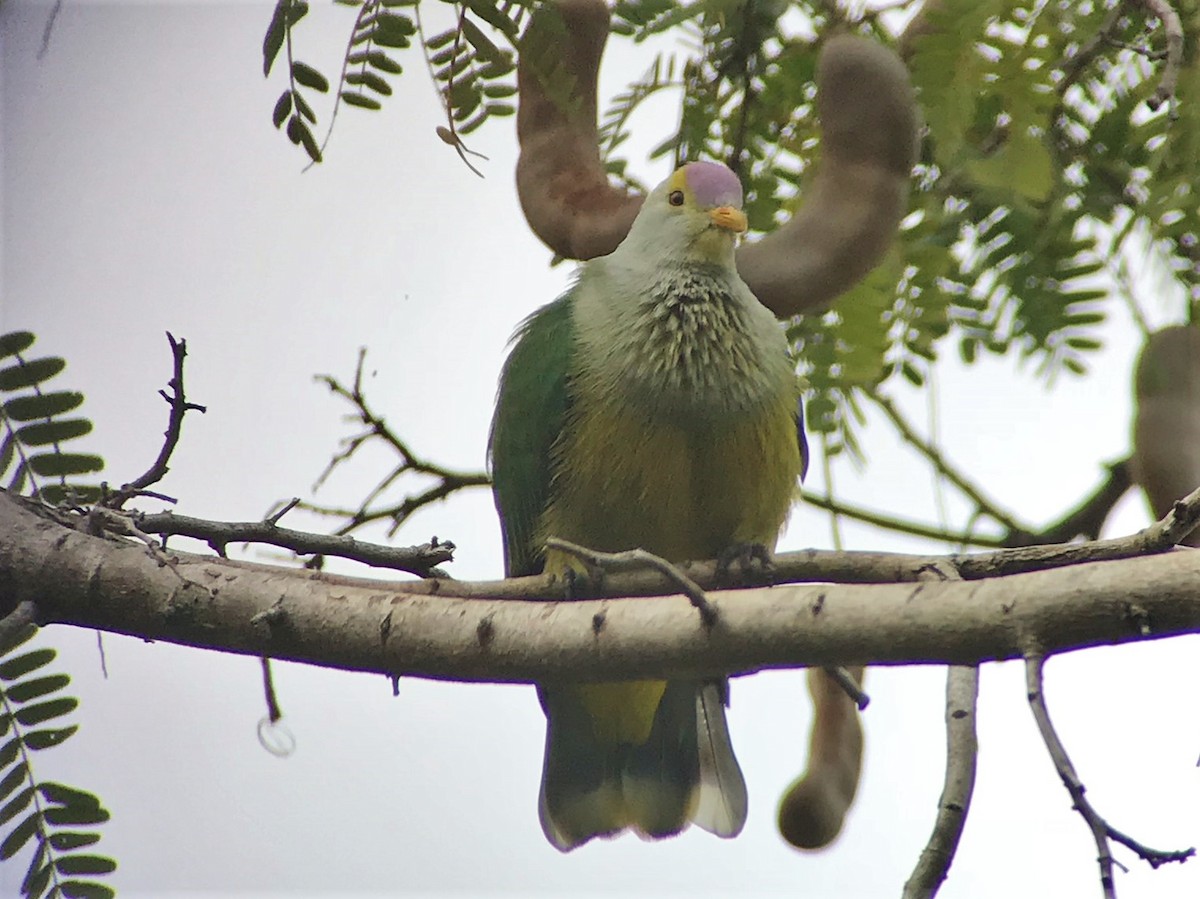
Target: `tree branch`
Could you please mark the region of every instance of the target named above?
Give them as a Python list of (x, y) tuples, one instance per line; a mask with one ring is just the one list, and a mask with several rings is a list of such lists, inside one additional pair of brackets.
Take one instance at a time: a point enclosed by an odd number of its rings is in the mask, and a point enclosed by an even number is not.
[(137, 513), (132, 520), (142, 532), (163, 536), (174, 535), (185, 536), (205, 541), (221, 556), (228, 543), (251, 542), (275, 546), (300, 554), (319, 554), (336, 556), (374, 566), (412, 573), (427, 578), (436, 566), (453, 560), (454, 543), (434, 540), (418, 546), (396, 547), (364, 542), (350, 536), (313, 534), (280, 527), (269, 518), (259, 522), (235, 522), (213, 521), (164, 512), (155, 514)]
[(1036, 723), (1059, 775), (1071, 796), (1075, 808), (1084, 819), (1092, 833), (1097, 849), (1101, 883), (1105, 899), (1115, 899), (1116, 894), (1113, 873), (1114, 861), (1108, 841), (1115, 840), (1133, 851), (1154, 868), (1169, 862), (1183, 862), (1195, 854), (1195, 848), (1175, 851), (1162, 851), (1151, 849), (1114, 828), (1097, 812), (1085, 796), (1085, 790), (1051, 721), (1044, 701), (1043, 676), (1044, 655), (1040, 651), (1026, 655), (1025, 662), (1028, 700)]
[(1002, 509), (999, 504), (984, 495), (982, 489), (971, 482), (953, 466), (949, 464), (937, 448), (919, 435), (903, 416), (889, 398), (874, 391), (867, 391), (866, 395), (881, 409), (903, 439), (921, 455), (925, 457), (939, 474), (952, 484), (975, 505), (977, 510), (1003, 525), (1009, 532), (1020, 531), (1020, 527), (1010, 513)]
[(145, 492), (147, 488), (161, 480), (169, 471), (168, 464), (180, 437), (183, 419), (188, 411), (206, 412), (207, 407), (186, 401), (183, 382), (184, 362), (187, 352), (185, 339), (176, 340), (168, 331), (167, 336), (173, 357), (173, 375), (168, 384), (169, 394), (164, 390), (159, 392), (170, 408), (167, 430), (164, 433), (164, 442), (157, 457), (148, 470), (106, 499), (102, 505), (118, 511), (126, 501)]
[[(964, 664), (1018, 657), (1033, 640), (1047, 653), (1200, 631), (1200, 555), (1187, 551), (965, 582), (867, 585), (793, 585), (709, 595), (721, 614), (716, 627), (705, 629), (684, 597), (558, 601), (511, 601), (493, 584), (474, 585), (478, 600), (436, 595), (453, 581), (381, 582), (176, 553), (169, 571), (137, 544), (72, 531), (8, 496), (0, 494), (0, 594), (7, 604), (35, 602), (40, 620), (106, 630), (200, 647), (305, 662), (333, 668), (448, 679), (523, 682), (558, 678), (593, 679), (742, 673), (776, 667), (933, 662)], [(523, 579), (538, 590), (549, 591), (551, 578)]]
[[(978, 749), (976, 718), (979, 684), (979, 668), (975, 666), (950, 666), (947, 671), (945, 720), (947, 744), (947, 756), (943, 790), (938, 802), (938, 810), (933, 830), (904, 889), (903, 899), (932, 899), (948, 875), (966, 822), (974, 787)], [(937, 578), (954, 579), (954, 573), (940, 568), (932, 570), (928, 580), (932, 581)]]

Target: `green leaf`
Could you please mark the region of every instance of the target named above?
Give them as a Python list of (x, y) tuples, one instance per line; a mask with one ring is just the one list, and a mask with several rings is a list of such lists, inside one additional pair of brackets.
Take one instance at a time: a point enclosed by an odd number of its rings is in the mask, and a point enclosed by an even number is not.
[(55, 849), (61, 852), (68, 851), (99, 842), (101, 836), (97, 833), (91, 832), (65, 831), (58, 831), (50, 834), (49, 839), (50, 845)]
[(36, 899), (42, 895), (48, 885), (53, 869), (52, 865), (44, 862), (46, 844), (42, 843), (32, 860), (22, 885), (22, 896), (31, 899)]
[(15, 456), (17, 445), (17, 441), (14, 433), (8, 431), (4, 438), (0, 443), (0, 475), (8, 470)]
[(291, 73), (294, 80), (304, 86), (323, 93), (328, 91), (329, 83), (325, 76), (310, 66), (300, 61), (293, 61)]
[(0, 358), (17, 354), (26, 351), (35, 341), (35, 335), (27, 331), (16, 331), (0, 335)]
[(65, 477), (101, 471), (105, 465), (101, 456), (90, 454), (48, 452), (33, 456), (29, 460), (30, 469), (37, 475), (44, 477)]
[(317, 120), (316, 114), (298, 91), (293, 93), (296, 108), (302, 116), (310, 122), (315, 124)]
[(363, 72), (348, 74), (345, 79), (346, 83), (354, 86), (363, 85), (369, 87), (382, 95), (392, 95), (392, 88), (381, 76), (369, 71)]
[(66, 899), (115, 899), (115, 891), (110, 887), (100, 883), (81, 881), (69, 880), (61, 883), (60, 888), (62, 895)]
[(280, 128), (290, 113), (292, 108), (292, 93), (290, 89), (284, 91), (280, 96), (274, 108), (272, 115), (272, 122), (277, 129)]
[(508, 56), (499, 48), (468, 18), (463, 18), (462, 23), (462, 32), (467, 41), (474, 47), (481, 58), (491, 61), (497, 61), (504, 62)]
[(78, 707), (78, 700), (73, 697), (60, 697), (60, 698), (21, 707), (14, 712), (14, 716), (19, 723), (27, 727), (33, 726), (60, 717), (69, 713)]
[(101, 807), (72, 807), (56, 806), (44, 810), (43, 816), (47, 822), (55, 826), (76, 826), (101, 824), (109, 820), (110, 816), (107, 810)]
[(83, 394), (75, 391), (58, 391), (14, 397), (5, 402), (3, 408), (6, 416), (15, 421), (27, 421), (54, 417), (77, 408), (83, 401)]
[(44, 502), (51, 504), (60, 504), (70, 501), (84, 505), (96, 503), (100, 500), (104, 492), (100, 486), (96, 485), (66, 484), (50, 484), (42, 487), (38, 493)]
[(20, 851), (37, 830), (38, 822), (38, 814), (34, 811), (21, 821), (7, 836), (0, 845), (0, 861), (10, 859)]
[(426, 39), (425, 44), (427, 50), (432, 51), (438, 50), (451, 44), (457, 36), (457, 29), (451, 28)]
[(380, 31), (390, 34), (405, 36), (413, 36), (417, 31), (412, 21), (405, 15), (396, 13), (380, 12), (374, 18), (373, 22), (376, 32)]
[(116, 870), (117, 866), (116, 862), (109, 857), (89, 855), (72, 855), (56, 859), (55, 866), (59, 872), (65, 875), (101, 875), (110, 873)]
[(1053, 187), (1055, 177), (1053, 158), (1041, 139), (1021, 132), (1013, 134), (999, 150), (985, 159), (973, 160), (967, 165), (967, 169), (973, 179), (982, 186), (1008, 192), (1013, 190), (1032, 202), (1041, 202), (1047, 199)]
[(0, 810), (0, 825), (5, 824), (23, 811), (31, 804), (35, 791), (33, 787), (27, 787), (4, 805)]
[(33, 423), (19, 428), (16, 432), (18, 439), (26, 446), (43, 446), (76, 438), (91, 432), (93, 426), (89, 420), (78, 419), (58, 419)]
[(503, 33), (511, 39), (515, 39), (518, 32), (518, 26), (499, 10), (494, 0), (466, 0), (467, 7), (477, 16)]
[(278, 0), (264, 38), (263, 47), (263, 69), (264, 77), (269, 76), (273, 63), (282, 47), (285, 37), (285, 30), (287, 26), (287, 10), (292, 0)]
[(0, 391), (10, 392), (21, 388), (30, 387), (41, 383), (57, 375), (64, 369), (66, 364), (63, 359), (55, 357), (46, 357), (17, 364), (0, 370)]
[(11, 681), (21, 677), (28, 673), (49, 663), (56, 657), (56, 651), (52, 648), (41, 648), (4, 661), (0, 663), (0, 680)]
[(501, 117), (514, 115), (516, 111), (515, 106), (509, 103), (493, 102), (485, 105), (485, 112), (490, 116), (496, 116)]
[(310, 157), (315, 162), (320, 162), (320, 153), (310, 129), (298, 115), (294, 115), (288, 120), (287, 134), (292, 143), (298, 145), (302, 144)]
[(22, 761), (0, 780), (0, 800), (2, 800), (12, 793), (21, 783), (28, 780), (28, 766)]
[(38, 787), (39, 791), (47, 801), (61, 805), (76, 807), (99, 808), (101, 804), (99, 798), (92, 793), (52, 781), (39, 783)]
[(386, 73), (396, 75), (401, 74), (403, 70), (401, 65), (390, 58), (387, 54), (382, 51), (373, 51), (367, 54), (367, 61), (375, 68)]
[(405, 49), (411, 45), (411, 40), (406, 36), (397, 32), (389, 32), (377, 30), (371, 33), (371, 38), (376, 45), (394, 49)]
[(379, 101), (361, 94), (348, 91), (342, 91), (341, 96), (342, 100), (349, 105), (371, 110), (378, 110), (382, 107)]
[(16, 703), (23, 703), (33, 699), (62, 689), (70, 683), (70, 677), (65, 674), (57, 674), (26, 680), (7, 688), (6, 694), (10, 700)]
[(65, 728), (61, 728), (41, 730), (28, 733), (24, 736), (24, 742), (31, 750), (38, 751), (60, 745), (78, 730), (78, 725), (73, 725)]

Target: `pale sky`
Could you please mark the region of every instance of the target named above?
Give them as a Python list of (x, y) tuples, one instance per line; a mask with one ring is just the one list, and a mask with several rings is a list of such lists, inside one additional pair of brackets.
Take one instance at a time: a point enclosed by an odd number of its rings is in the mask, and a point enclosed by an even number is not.
[[(370, 399), (418, 452), (452, 466), (480, 469), (498, 370), (515, 323), (565, 287), (571, 267), (548, 268), (548, 253), (525, 229), (512, 185), (516, 143), (511, 119), (485, 129), (472, 144), (490, 157), (477, 179), (435, 135), (441, 109), (415, 52), (381, 113), (343, 110), (325, 165), (301, 175), (303, 158), (268, 122), (282, 81), (261, 78), (261, 44), (271, 5), (65, 3), (44, 60), (36, 58), (50, 4), (9, 0), (0, 9), (3, 239), (0, 330), (33, 329), (39, 351), (68, 358), (61, 385), (84, 390), (95, 429), (86, 446), (105, 457), (112, 482), (138, 475), (156, 455), (167, 416), (157, 392), (171, 374), (165, 330), (188, 340), (188, 397), (210, 411), (188, 418), (163, 491), (179, 498), (180, 513), (223, 519), (257, 519), (278, 499), (304, 495), (349, 427), (314, 373), (351, 377), (358, 346), (368, 346)], [(802, 767), (809, 715), (801, 672), (751, 676), (734, 682), (730, 725), (752, 798), (749, 822), (741, 838), (725, 842), (698, 831), (652, 845), (628, 836), (561, 855), (544, 841), (535, 812), (545, 725), (532, 688), (403, 681), (394, 699), (387, 679), (278, 663), (275, 683), (297, 750), (282, 760), (261, 749), (255, 728), (264, 711), (258, 660), (104, 636), (109, 678), (102, 679), (95, 633), (54, 627), (39, 638), (57, 647), (82, 703), (78, 736), (36, 759), (38, 775), (95, 790), (114, 815), (98, 848), (120, 862), (112, 881), (125, 896), (499, 893), (897, 897), (931, 828), (943, 772), (942, 669), (930, 666), (871, 671), (864, 783), (843, 835), (827, 852), (801, 856), (776, 835), (775, 802)], [(944, 452), (1033, 524), (1057, 517), (1099, 481), (1102, 464), (1128, 452), (1131, 368), (1139, 338), (1116, 306), (1091, 377), (1045, 389), (1029, 367), (992, 359), (968, 371), (948, 360), (930, 394), (896, 389), (905, 409), (924, 427), (935, 396)], [(1200, 644), (1195, 638), (1059, 656), (1047, 665), (1047, 697), (1053, 717), (1096, 806), (1116, 826), (1158, 849), (1200, 844), (1200, 720), (1190, 699)], [(975, 803), (943, 897), (1098, 896), (1093, 843), (1048, 760), (1026, 705), (1020, 664), (985, 666), (979, 720), (981, 755)], [(844, 498), (934, 521), (932, 476), (874, 419), (864, 433), (868, 468), (835, 467)], [(435, 535), (457, 542), (456, 578), (499, 577), (500, 541), (489, 494), (479, 489), (424, 512), (394, 539), (407, 545)], [(1121, 896), (1192, 897), (1200, 893), (1200, 862), (1153, 871), (1119, 846)], [(313, 6), (297, 55), (329, 73), (339, 64), (352, 12)], [(392, 460), (366, 456), (317, 495), (329, 503), (354, 503)], [(827, 518), (798, 509), (780, 548), (831, 545)], [(847, 525), (848, 548), (932, 551), (933, 546)], [(646, 56), (610, 49), (604, 82), (614, 90), (645, 68)], [(1148, 521), (1140, 498), (1128, 496), (1109, 526), (1115, 536)], [(1165, 291), (1147, 312), (1160, 325), (1180, 318), (1181, 299)], [(0, 896), (16, 893), (27, 860), (0, 865)], [(947, 489), (947, 515), (961, 524), (966, 508)], [(651, 183), (667, 174), (636, 159), (633, 168)], [(657, 122), (645, 120), (639, 146), (658, 141)], [(286, 524), (317, 528), (320, 523), (292, 514)]]

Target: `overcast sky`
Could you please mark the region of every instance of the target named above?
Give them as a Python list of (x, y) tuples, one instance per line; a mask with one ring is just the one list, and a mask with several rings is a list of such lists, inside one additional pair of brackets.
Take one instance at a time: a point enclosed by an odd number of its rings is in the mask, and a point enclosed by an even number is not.
[[(158, 392), (171, 373), (165, 330), (188, 340), (188, 396), (210, 411), (189, 417), (163, 489), (186, 515), (254, 520), (278, 499), (305, 495), (347, 429), (342, 407), (312, 380), (318, 372), (351, 377), (358, 347), (368, 346), (369, 397), (423, 455), (463, 469), (480, 469), (497, 374), (508, 337), (519, 319), (560, 292), (569, 276), (524, 228), (512, 184), (516, 145), (511, 120), (487, 128), (472, 145), (489, 156), (477, 179), (434, 134), (442, 114), (418, 56), (408, 54), (396, 94), (377, 115), (344, 109), (325, 164), (301, 175), (303, 158), (268, 122), (282, 81), (261, 78), (261, 44), (271, 5), (65, 3), (44, 59), (37, 58), (49, 4), (8, 0), (0, 8), (3, 243), (0, 330), (33, 329), (40, 351), (69, 359), (63, 385), (84, 390), (95, 431), (88, 439), (116, 483), (140, 473), (157, 454), (166, 417)], [(801, 768), (809, 714), (801, 672), (750, 676), (734, 683), (730, 724), (751, 794), (750, 820), (741, 838), (724, 842), (699, 831), (652, 845), (628, 836), (561, 855), (544, 841), (535, 812), (545, 725), (532, 688), (402, 681), (394, 699), (387, 679), (279, 663), (275, 681), (297, 750), (283, 760), (261, 749), (255, 728), (264, 711), (258, 660), (104, 636), (109, 678), (101, 676), (95, 633), (52, 627), (40, 638), (56, 646), (82, 700), (79, 736), (36, 759), (38, 775), (95, 790), (114, 814), (99, 848), (118, 858), (121, 895), (437, 893), (444, 891), (726, 895), (897, 896), (929, 832), (942, 782), (942, 668), (918, 667), (870, 672), (866, 767), (859, 800), (839, 841), (823, 854), (797, 855), (774, 832), (775, 802)], [(932, 393), (900, 392), (902, 404), (923, 425), (935, 397), (942, 447), (993, 494), (1034, 524), (1051, 520), (1095, 486), (1105, 463), (1128, 452), (1130, 371), (1139, 340), (1127, 316), (1115, 307), (1092, 377), (1062, 380), (1054, 392), (1009, 360), (942, 368)], [(1047, 664), (1047, 702), (1095, 804), (1116, 826), (1161, 849), (1200, 843), (1200, 717), (1192, 700), (1200, 640), (1192, 638), (1061, 656)], [(1045, 754), (1026, 706), (1020, 665), (985, 667), (979, 720), (981, 769), (970, 820), (943, 897), (1098, 896), (1094, 846)], [(847, 499), (935, 521), (933, 478), (874, 420), (864, 433), (869, 467), (837, 466), (837, 487)], [(501, 574), (500, 539), (489, 495), (480, 489), (421, 514), (395, 541), (416, 544), (435, 534), (459, 544), (454, 576), (485, 579)], [(1153, 871), (1118, 847), (1122, 896), (1195, 897), (1200, 891), (1200, 862)], [(332, 73), (339, 64), (352, 12), (320, 7), (299, 32), (298, 57)], [(392, 460), (366, 457), (317, 495), (332, 504), (356, 502)], [(827, 518), (799, 509), (780, 548), (831, 545)], [(936, 549), (865, 528), (845, 528), (848, 548)], [(610, 51), (604, 82), (615, 89), (644, 68), (645, 57)], [(1140, 499), (1128, 496), (1109, 526), (1115, 535), (1148, 521)], [(1157, 324), (1180, 318), (1181, 299), (1165, 290), (1146, 310)], [(0, 896), (16, 892), (25, 861), (0, 865)], [(948, 516), (961, 524), (967, 510), (948, 492)], [(633, 168), (652, 183), (668, 173), (636, 162)], [(660, 138), (654, 120), (643, 120), (642, 145)], [(291, 526), (320, 526), (295, 514)]]

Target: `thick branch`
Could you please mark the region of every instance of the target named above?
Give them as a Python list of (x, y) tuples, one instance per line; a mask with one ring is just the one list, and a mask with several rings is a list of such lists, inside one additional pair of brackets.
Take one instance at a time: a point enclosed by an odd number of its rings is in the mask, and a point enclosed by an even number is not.
[(717, 626), (705, 629), (685, 597), (544, 602), (457, 598), (417, 593), (414, 587), (437, 591), (429, 582), (393, 583), (339, 577), (178, 553), (175, 565), (164, 568), (139, 545), (75, 532), (0, 494), (0, 601), (6, 608), (27, 600), (37, 604), (39, 620), (99, 629), (206, 648), (306, 662), (334, 668), (451, 679), (520, 682), (567, 677), (593, 679), (749, 671), (776, 667), (933, 662), (964, 664), (1018, 657), (1033, 641), (1047, 653), (1200, 631), (1200, 554), (1188, 551), (968, 582), (854, 586), (798, 585), (712, 594), (721, 616)]

